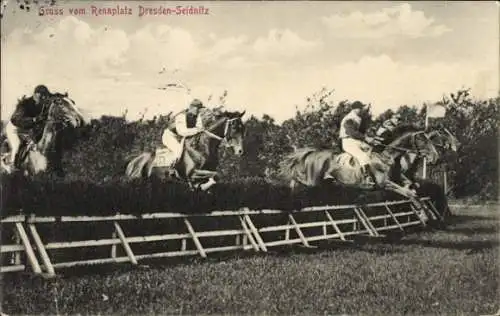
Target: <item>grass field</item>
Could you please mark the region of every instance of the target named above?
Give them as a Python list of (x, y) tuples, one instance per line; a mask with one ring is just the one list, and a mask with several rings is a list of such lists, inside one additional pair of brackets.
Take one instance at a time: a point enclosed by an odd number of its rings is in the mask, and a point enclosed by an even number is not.
[(329, 245), (316, 250), (292, 249), (285, 252), (260, 255), (235, 255), (202, 260), (192, 259), (181, 262), (156, 264), (146, 268), (109, 268), (100, 272), (84, 270), (50, 280), (22, 275), (7, 275), (3, 281), (2, 311), (8, 314), (166, 314), (341, 314), (390, 315), (413, 314), (493, 315), (500, 309), (498, 259), (500, 222), (498, 209), (494, 205), (475, 208), (453, 208), (455, 215), (452, 225), (445, 231), (423, 232), (406, 236), (399, 242), (365, 241), (356, 245)]

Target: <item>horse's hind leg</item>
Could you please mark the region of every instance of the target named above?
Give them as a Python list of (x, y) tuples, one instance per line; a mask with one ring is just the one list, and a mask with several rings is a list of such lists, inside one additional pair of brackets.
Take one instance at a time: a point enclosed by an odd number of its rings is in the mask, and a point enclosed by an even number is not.
[(305, 186), (297, 180), (294, 179), (290, 181), (290, 193), (293, 195), (299, 194), (299, 193), (303, 192), (303, 190)]

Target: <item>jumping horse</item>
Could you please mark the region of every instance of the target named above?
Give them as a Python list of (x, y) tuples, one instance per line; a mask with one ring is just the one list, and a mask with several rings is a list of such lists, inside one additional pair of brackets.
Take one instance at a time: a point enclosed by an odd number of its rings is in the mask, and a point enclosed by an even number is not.
[[(54, 149), (55, 142), (61, 131), (67, 128), (77, 128), (86, 125), (86, 120), (79, 109), (75, 105), (74, 101), (68, 98), (67, 94), (57, 94), (42, 101), (42, 113), (39, 115), (46, 116), (46, 120), (42, 120), (43, 124), (33, 130), (33, 135), (20, 135), (21, 141), (21, 147), (18, 154), (20, 161), (18, 171), (22, 171), (25, 176), (29, 175), (33, 176), (47, 171), (50, 162), (49, 155)], [(5, 139), (1, 146), (2, 150), (0, 162), (0, 168), (3, 173), (11, 174), (16, 171), (12, 161), (8, 162), (7, 159), (10, 155), (7, 139)], [(18, 100), (18, 104), (26, 102), (28, 98), (24, 97)], [(54, 150), (62, 150), (62, 148), (57, 148)]]
[(143, 178), (148, 178), (155, 175), (161, 178), (176, 178), (187, 183), (191, 189), (198, 188), (208, 190), (215, 182), (216, 170), (219, 163), (219, 148), (221, 144), (227, 148), (231, 148), (236, 156), (241, 156), (243, 152), (243, 140), (246, 128), (242, 122), (242, 117), (245, 113), (225, 111), (220, 107), (215, 109), (201, 108), (200, 114), (203, 124), (206, 128), (196, 135), (186, 137), (183, 141), (183, 151), (177, 160), (173, 159), (167, 148), (158, 148), (153, 152), (143, 152), (129, 161), (126, 167), (125, 174), (128, 179)]
[[(332, 180), (346, 186), (370, 189), (374, 187), (367, 184), (359, 162), (350, 154), (331, 149), (320, 150), (312, 148), (302, 148), (284, 158), (281, 164), (281, 173), (288, 181), (293, 193), (302, 186), (309, 187), (319, 186), (326, 180)], [(414, 128), (407, 128), (387, 144), (383, 144), (376, 148), (367, 147), (366, 151), (370, 151), (371, 165), (378, 185), (382, 188), (410, 197), (416, 197), (415, 192), (408, 188), (410, 183), (406, 178), (403, 183), (394, 181), (394, 170), (397, 160), (403, 152), (413, 154), (411, 158), (412, 162), (418, 157), (424, 157), (431, 163), (438, 159), (438, 152), (425, 131)]]

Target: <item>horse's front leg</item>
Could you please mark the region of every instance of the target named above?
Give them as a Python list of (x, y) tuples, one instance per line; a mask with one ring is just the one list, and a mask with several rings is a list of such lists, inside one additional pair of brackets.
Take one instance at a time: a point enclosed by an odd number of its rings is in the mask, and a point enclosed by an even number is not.
[(216, 184), (216, 180), (214, 179), (217, 174), (217, 172), (208, 170), (196, 169), (195, 169), (191, 177), (191, 179), (208, 179), (206, 182), (199, 185), (200, 189), (204, 191), (208, 190), (211, 187), (215, 184)]
[(411, 190), (396, 183), (390, 180), (386, 180), (384, 184), (385, 189), (392, 191), (396, 193), (404, 196), (411, 199), (417, 197), (416, 193)]
[(402, 173), (401, 176), (404, 188), (409, 189), (414, 191), (421, 186), (419, 184), (412, 176), (411, 178), (406, 175), (407, 174)]
[(194, 191), (196, 187), (195, 186), (191, 180), (187, 180), (187, 184), (190, 190), (190, 191)]

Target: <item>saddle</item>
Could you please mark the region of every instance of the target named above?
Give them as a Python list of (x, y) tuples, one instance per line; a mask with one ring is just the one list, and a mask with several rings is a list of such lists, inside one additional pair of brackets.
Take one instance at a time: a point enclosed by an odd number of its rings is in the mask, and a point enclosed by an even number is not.
[(153, 162), (153, 167), (166, 167), (173, 168), (183, 154), (186, 149), (184, 138), (183, 138), (176, 134), (176, 138), (180, 143), (182, 149), (176, 158), (175, 156), (175, 152), (167, 147), (160, 147), (155, 150), (155, 158)]
[(155, 152), (155, 158), (153, 162), (153, 166), (156, 167), (172, 167), (174, 164), (174, 154), (171, 150), (166, 147), (162, 148), (157, 148)]

